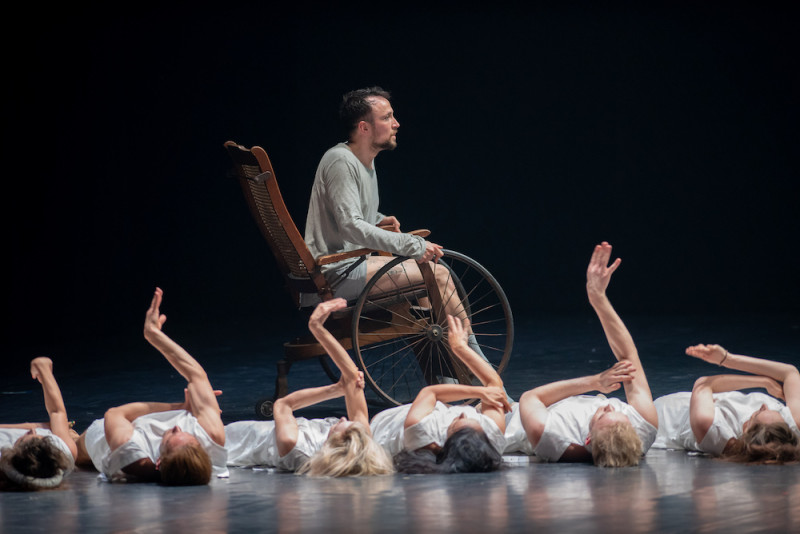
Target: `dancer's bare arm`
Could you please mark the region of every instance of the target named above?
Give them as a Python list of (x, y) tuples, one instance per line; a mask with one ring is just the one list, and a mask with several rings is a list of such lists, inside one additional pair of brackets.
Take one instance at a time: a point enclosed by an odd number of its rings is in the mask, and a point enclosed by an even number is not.
[(625, 382), (624, 386), (627, 402), (652, 425), (658, 427), (658, 417), (647, 378), (630, 332), (614, 309), (606, 295), (606, 291), (612, 275), (622, 262), (619, 257), (609, 266), (612, 247), (606, 241), (595, 247), (587, 271), (587, 296), (600, 321), (611, 349), (618, 361), (627, 361), (632, 363), (637, 371), (630, 382)]
[(275, 401), (273, 408), (273, 416), (275, 424), (276, 442), (278, 452), (280, 456), (284, 456), (290, 452), (297, 443), (298, 435), (298, 428), (296, 419), (293, 412), (299, 409), (340, 397), (345, 393), (341, 381), (334, 384), (319, 387), (302, 389), (291, 393)]
[(774, 393), (767, 389), (774, 396), (784, 399), (796, 423), (800, 426), (800, 374), (794, 365), (756, 357), (730, 353), (720, 345), (714, 344), (707, 345), (701, 344), (686, 348), (686, 353), (691, 356), (724, 367), (770, 378), (782, 384), (782, 395)]
[(783, 398), (783, 389), (780, 383), (769, 377), (764, 376), (725, 374), (701, 377), (696, 380), (692, 392), (690, 403), (690, 423), (694, 436), (698, 443), (702, 441), (714, 422), (715, 409), (713, 395), (715, 393), (755, 388), (764, 388), (771, 394), (779, 398)]
[(491, 364), (485, 359), (481, 357), (472, 349), (468, 346), (468, 338), (470, 330), (470, 323), (468, 319), (460, 320), (448, 314), (448, 342), (453, 354), (459, 358), (481, 382), (484, 386), (495, 387), (503, 387), (503, 382), (499, 375)]
[(369, 430), (369, 414), (364, 392), (364, 382), (363, 373), (360, 372), (350, 356), (341, 344), (335, 337), (324, 325), (332, 312), (346, 307), (347, 303), (344, 299), (338, 298), (319, 303), (309, 319), (309, 329), (317, 340), (323, 347), (341, 373), (341, 381), (349, 420), (362, 423)]
[[(417, 395), (410, 408), (403, 426), (407, 428), (419, 422), (433, 411), (438, 400), (444, 403), (470, 399), (480, 399), (483, 413), (494, 420), (501, 430), (505, 430), (505, 420), (503, 414), (511, 410), (506, 395), (502, 388), (496, 387), (477, 386), (458, 384), (438, 384), (423, 388)], [(495, 411), (501, 415), (500, 420), (495, 416)]]
[(60, 438), (67, 444), (73, 457), (76, 458), (78, 453), (76, 444), (70, 432), (70, 428), (65, 405), (60, 389), (53, 373), (53, 363), (51, 359), (46, 357), (38, 357), (31, 361), (30, 369), (32, 377), (40, 382), (43, 391), (45, 406), (49, 416), (49, 427), (52, 433)]
[(225, 439), (224, 426), (221, 419), (219, 405), (213, 388), (203, 367), (185, 350), (162, 331), (167, 316), (160, 313), (163, 292), (160, 288), (156, 288), (150, 307), (146, 314), (144, 329), (144, 336), (188, 382), (187, 387), (192, 400), (192, 412), (211, 439), (220, 445), (224, 445)]
[(621, 386), (633, 380), (636, 372), (631, 362), (623, 361), (598, 374), (553, 382), (533, 389), (526, 392), (520, 397), (520, 416), (523, 427), (530, 442), (534, 447), (538, 444), (544, 431), (547, 418), (547, 407), (559, 401), (569, 397), (595, 391), (609, 393), (618, 390)]

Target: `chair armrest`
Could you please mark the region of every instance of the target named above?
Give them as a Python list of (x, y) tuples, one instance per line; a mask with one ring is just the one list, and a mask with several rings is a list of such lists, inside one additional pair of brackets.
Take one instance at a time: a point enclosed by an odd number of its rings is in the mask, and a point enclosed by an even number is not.
[[(317, 265), (321, 266), (341, 261), (346, 259), (358, 257), (378, 252), (384, 252), (373, 249), (367, 248), (356, 249), (356, 250), (320, 256), (316, 260)], [(409, 234), (419, 236), (424, 238), (430, 235), (430, 230), (424, 229), (410, 231)]]
[(320, 256), (316, 260), (317, 265), (321, 266), (341, 261), (346, 259), (358, 257), (370, 254), (377, 251), (373, 249), (366, 248), (363, 248), (350, 251)]
[[(424, 238), (430, 235), (430, 230), (426, 229), (419, 229), (418, 230), (414, 230), (407, 232), (411, 235), (419, 236)], [(393, 226), (389, 225), (376, 225), (381, 229), (388, 231), (394, 231)]]

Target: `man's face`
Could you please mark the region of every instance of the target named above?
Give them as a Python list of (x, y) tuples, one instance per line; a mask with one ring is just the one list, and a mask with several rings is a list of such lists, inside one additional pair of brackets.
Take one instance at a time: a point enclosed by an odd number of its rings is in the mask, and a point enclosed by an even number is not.
[(382, 97), (374, 96), (367, 99), (372, 108), (372, 117), (368, 122), (371, 128), (371, 143), (374, 148), (380, 150), (393, 150), (397, 145), (396, 135), (400, 125), (388, 100)]

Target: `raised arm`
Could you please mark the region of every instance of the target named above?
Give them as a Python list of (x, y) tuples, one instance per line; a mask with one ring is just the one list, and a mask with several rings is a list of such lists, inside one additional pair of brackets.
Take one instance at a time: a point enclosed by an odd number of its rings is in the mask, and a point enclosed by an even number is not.
[(219, 444), (224, 445), (225, 435), (218, 402), (212, 386), (204, 369), (192, 356), (162, 331), (167, 316), (160, 313), (160, 307), (163, 293), (160, 288), (156, 288), (150, 307), (147, 311), (144, 326), (144, 336), (187, 381), (188, 392), (192, 400), (191, 407), (193, 414), (212, 440)]
[(138, 417), (152, 413), (183, 409), (187, 408), (188, 403), (185, 401), (180, 403), (144, 402), (135, 402), (129, 403), (108, 409), (104, 415), (104, 428), (106, 441), (112, 451), (116, 449), (125, 443), (131, 438), (134, 428), (132, 422)]
[(612, 248), (606, 241), (595, 247), (587, 271), (587, 292), (588, 298), (600, 321), (611, 349), (617, 360), (631, 362), (637, 371), (633, 376), (633, 380), (623, 383), (627, 401), (643, 417), (654, 426), (658, 427), (658, 417), (649, 385), (634, 342), (627, 328), (609, 301), (606, 292), (611, 276), (621, 263), (621, 258), (617, 258), (610, 266), (609, 262)]
[(468, 344), (469, 326), (470, 324), (468, 319), (460, 320), (448, 314), (448, 342), (452, 352), (461, 361), (462, 361), (479, 380), (485, 386), (502, 388), (503, 384), (502, 380), (494, 368), (488, 361), (477, 354)]
[[(511, 409), (505, 393), (502, 388), (456, 384), (438, 384), (423, 388), (417, 395), (410, 408), (403, 426), (407, 428), (419, 422), (433, 411), (438, 400), (445, 403), (477, 398), (481, 401), (483, 413), (495, 420), (501, 430), (505, 430), (505, 422), (502, 415)], [(494, 416), (494, 412), (501, 414), (500, 421)]]
[(697, 443), (701, 443), (713, 423), (715, 412), (713, 393), (755, 388), (763, 388), (776, 397), (782, 398), (782, 387), (778, 382), (771, 378), (765, 376), (725, 374), (701, 377), (696, 380), (692, 392), (690, 403), (690, 424)]
[[(686, 348), (686, 353), (691, 356), (723, 367), (766, 377), (778, 382), (782, 385), (782, 391), (777, 391), (772, 383), (767, 388), (768, 392), (774, 396), (784, 399), (796, 423), (800, 426), (800, 374), (795, 366), (780, 362), (749, 356), (730, 353), (719, 345), (714, 344), (710, 345), (701, 344)], [(765, 386), (746, 386), (731, 389), (743, 389), (747, 387), (767, 387)]]
[(526, 392), (520, 398), (520, 414), (522, 425), (531, 444), (535, 447), (539, 442), (543, 433), (547, 419), (547, 407), (559, 401), (569, 397), (595, 391), (609, 393), (618, 390), (621, 384), (626, 384), (633, 380), (636, 370), (631, 362), (623, 361), (598, 374), (553, 382), (533, 389)]
[(298, 426), (293, 412), (299, 409), (337, 398), (345, 394), (341, 381), (334, 384), (319, 387), (302, 389), (291, 393), (275, 401), (273, 408), (273, 416), (275, 424), (276, 442), (277, 449), (280, 456), (285, 456), (295, 447), (298, 437)]
[(360, 422), (369, 430), (369, 415), (363, 387), (363, 376), (347, 352), (340, 343), (323, 325), (333, 311), (345, 308), (347, 304), (345, 299), (337, 298), (318, 304), (309, 320), (309, 329), (325, 350), (342, 374), (340, 382), (343, 390), (349, 421)]
[(51, 432), (63, 440), (69, 448), (73, 458), (77, 458), (78, 450), (74, 440), (70, 433), (70, 429), (66, 409), (61, 392), (53, 373), (53, 363), (51, 359), (46, 357), (38, 357), (31, 361), (30, 369), (32, 377), (40, 382), (43, 391), (45, 407), (49, 415), (49, 423)]

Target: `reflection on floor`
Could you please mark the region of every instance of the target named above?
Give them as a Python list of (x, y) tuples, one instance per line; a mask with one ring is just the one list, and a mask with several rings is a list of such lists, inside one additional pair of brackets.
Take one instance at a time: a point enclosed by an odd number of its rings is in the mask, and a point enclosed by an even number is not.
[[(93, 472), (74, 472), (60, 490), (35, 493), (6, 493), (0, 496), (0, 526), (8, 532), (167, 532), (301, 531), (448, 532), (519, 531), (546, 532), (796, 532), (800, 530), (800, 466), (740, 466), (681, 452), (652, 450), (639, 468), (601, 470), (592, 466), (515, 462), (499, 473), (444, 476), (400, 476), (343, 480), (311, 479), (269, 470), (233, 469), (230, 478), (217, 480), (207, 487), (185, 488), (101, 483)], [(655, 396), (690, 388), (698, 375), (719, 373), (719, 369), (683, 356), (683, 347), (700, 342), (719, 342), (730, 349), (800, 364), (800, 317), (645, 317), (625, 318), (638, 346)], [(63, 347), (63, 354), (51, 353), (71, 417), (80, 431), (108, 407), (133, 400), (174, 400), (182, 390), (181, 380), (144, 342), (134, 351)], [(587, 317), (517, 318), (517, 337), (510, 367), (504, 375), (508, 392), (516, 398), (528, 388), (557, 379), (599, 371), (611, 364), (612, 358), (597, 321)], [(260, 329), (235, 324), (226, 332), (173, 335), (204, 364), (215, 386), (224, 390), (221, 402), (225, 422), (254, 418), (253, 406), (258, 398), (271, 395), (283, 335), (266, 339)], [(42, 420), (41, 392), (22, 370), (10, 370), (1, 381), (0, 421)], [(291, 369), (291, 389), (324, 383), (326, 377), (316, 362), (302, 362)], [(309, 417), (343, 414), (343, 403), (330, 402), (299, 414)]]

